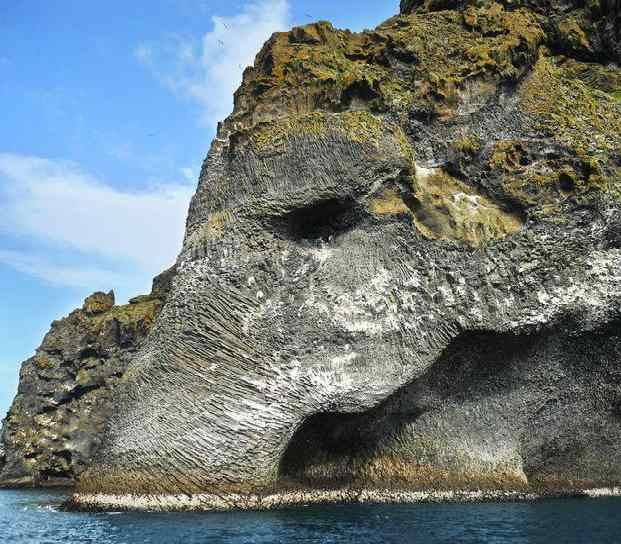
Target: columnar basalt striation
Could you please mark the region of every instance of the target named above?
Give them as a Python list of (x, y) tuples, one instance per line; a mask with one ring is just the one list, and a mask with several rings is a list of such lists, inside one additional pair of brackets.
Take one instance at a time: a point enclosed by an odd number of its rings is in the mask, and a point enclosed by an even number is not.
[(432, 490), (445, 493), (483, 490), (525, 494), (613, 486), (621, 481), (619, 321), (621, 317), (621, 83), (617, 2), (513, 2), (403, 1), (402, 13), (371, 31), (355, 34), (322, 22), (273, 35), (246, 72), (231, 116), (222, 123), (202, 169), (171, 291), (154, 327), (114, 392), (114, 408), (94, 464), (80, 478), (75, 505), (178, 507), (214, 504), (191, 497), (218, 497), (217, 504), (262, 506), (260, 495), (282, 491), (283, 503), (307, 500), (307, 489), (332, 489), (324, 496), (350, 499), (377, 489), (401, 498)]

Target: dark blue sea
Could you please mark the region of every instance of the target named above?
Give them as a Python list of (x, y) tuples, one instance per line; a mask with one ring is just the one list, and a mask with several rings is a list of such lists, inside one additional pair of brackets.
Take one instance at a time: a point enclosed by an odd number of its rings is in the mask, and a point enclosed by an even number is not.
[(115, 544), (158, 543), (166, 544), (317, 543), (349, 543), (353, 544), (388, 543), (478, 543), (518, 543), (575, 544), (621, 543), (621, 498), (553, 500), (529, 503), (387, 505), (351, 505), (320, 507), (315, 506), (267, 512), (241, 512), (186, 514), (137, 513), (70, 513), (57, 510), (65, 495), (58, 492), (0, 490), (0, 543), (72, 544), (79, 543)]

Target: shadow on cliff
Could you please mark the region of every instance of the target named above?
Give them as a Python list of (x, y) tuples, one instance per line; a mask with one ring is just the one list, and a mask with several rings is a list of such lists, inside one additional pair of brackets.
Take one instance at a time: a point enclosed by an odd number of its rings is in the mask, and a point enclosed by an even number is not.
[(452, 343), (427, 373), (399, 390), (378, 406), (362, 414), (324, 413), (309, 417), (295, 434), (281, 460), (279, 474), (282, 483), (313, 487), (354, 486), (453, 489), (457, 486), (465, 488), (521, 489), (528, 486), (563, 488), (585, 485), (604, 485), (621, 479), (619, 452), (615, 445), (621, 437), (621, 399), (617, 391), (621, 380), (621, 350), (618, 321), (603, 329), (583, 334), (539, 332), (528, 336), (480, 331), (463, 334)]

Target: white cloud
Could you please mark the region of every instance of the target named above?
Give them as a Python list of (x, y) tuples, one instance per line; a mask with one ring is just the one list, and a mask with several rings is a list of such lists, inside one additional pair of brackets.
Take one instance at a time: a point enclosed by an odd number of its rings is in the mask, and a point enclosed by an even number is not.
[(197, 178), (196, 174), (195, 174), (193, 169), (190, 167), (185, 167), (180, 169), (180, 171), (184, 178), (189, 182), (194, 182)]
[(10, 266), (18, 271), (44, 280), (53, 284), (84, 288), (92, 290), (127, 284), (128, 278), (119, 272), (101, 267), (88, 266), (83, 263), (58, 263), (48, 256), (35, 254), (22, 250), (8, 250), (0, 249), (0, 263)]
[(247, 3), (239, 14), (229, 17), (212, 17), (213, 29), (200, 39), (175, 37), (158, 44), (141, 43), (134, 51), (136, 58), (151, 69), (159, 80), (171, 89), (198, 102), (203, 109), (203, 119), (206, 124), (215, 128), (215, 124), (225, 118), (232, 110), (233, 93), (241, 83), (243, 70), (254, 62), (254, 58), (264, 43), (273, 32), (287, 30), (290, 26), (288, 0), (262, 0)]
[[(0, 152), (0, 234), (14, 241), (18, 249), (0, 249), (0, 261), (18, 270), (58, 284), (85, 287), (134, 285), (138, 276), (155, 275), (173, 262), (181, 246), (187, 210), (194, 186), (185, 182), (157, 186), (138, 192), (119, 190), (84, 172), (75, 163)], [(24, 241), (41, 249), (35, 252), (24, 249)]]

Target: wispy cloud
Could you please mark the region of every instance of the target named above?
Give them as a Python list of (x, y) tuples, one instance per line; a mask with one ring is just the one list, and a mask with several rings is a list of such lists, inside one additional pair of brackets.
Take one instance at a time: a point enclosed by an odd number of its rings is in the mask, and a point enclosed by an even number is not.
[(8, 250), (0, 249), (0, 263), (8, 265), (20, 272), (42, 279), (53, 284), (84, 288), (91, 290), (122, 286), (127, 284), (128, 278), (117, 271), (100, 267), (89, 266), (78, 262), (55, 262), (53, 257), (35, 254), (22, 250)]
[(289, 5), (287, 0), (261, 0), (247, 3), (238, 14), (228, 17), (212, 16), (213, 29), (200, 38), (175, 36), (158, 43), (142, 43), (134, 51), (136, 58), (151, 70), (162, 83), (175, 92), (198, 102), (203, 109), (203, 122), (212, 127), (231, 112), (233, 93), (240, 84), (245, 67), (253, 64), (254, 58), (264, 43), (273, 32), (285, 30), (290, 27)]
[(197, 180), (197, 176), (194, 171), (191, 167), (185, 167), (180, 169), (180, 171), (183, 176), (188, 182), (193, 182), (196, 178)]
[[(138, 284), (137, 277), (153, 275), (172, 263), (181, 246), (187, 209), (193, 190), (193, 184), (180, 182), (160, 185), (138, 192), (120, 190), (83, 171), (75, 163), (0, 152), (0, 234), (14, 241), (14, 248), (0, 250), (0, 261), (18, 270), (54, 283), (82, 287), (119, 287)], [(36, 252), (24, 248), (37, 246)]]

